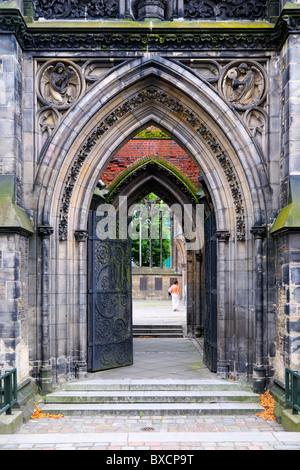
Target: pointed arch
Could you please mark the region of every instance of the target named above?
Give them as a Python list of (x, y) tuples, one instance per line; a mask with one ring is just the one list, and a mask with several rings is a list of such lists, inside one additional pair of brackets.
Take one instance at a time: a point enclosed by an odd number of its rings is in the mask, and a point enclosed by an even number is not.
[[(267, 176), (261, 155), (250, 134), (234, 111), (217, 94), (210, 85), (178, 65), (160, 57), (143, 57), (120, 67), (94, 85), (78, 103), (69, 112), (55, 133), (44, 154), (37, 177), (37, 188), (40, 194), (39, 224), (50, 223), (57, 227), (57, 219), (64, 210), (69, 214), (71, 199), (77, 199), (81, 207), (89, 208), (89, 203), (84, 196), (90, 195), (96, 180), (95, 174), (101, 172), (112, 156), (122, 144), (151, 122), (165, 129), (188, 153), (201, 168), (206, 182), (217, 210), (217, 225), (220, 230), (226, 228), (235, 229), (229, 218), (225, 221), (222, 215), (226, 206), (235, 213), (242, 230), (244, 233), (243, 223), (247, 224), (248, 232), (254, 223), (263, 223), (270, 195), (265, 190), (268, 186)], [(82, 192), (80, 200), (78, 190), (81, 186)], [(218, 213), (218, 206), (222, 206), (222, 211)], [(62, 222), (66, 224), (65, 214)], [(231, 201), (230, 207), (225, 201)], [(243, 232), (239, 238), (245, 237)]]
[[(256, 359), (255, 344), (255, 281), (253, 277), (254, 247), (251, 232), (253, 225), (261, 225), (267, 222), (271, 196), (268, 177), (259, 148), (238, 115), (209, 84), (179, 64), (155, 55), (145, 54), (144, 56), (121, 65), (95, 83), (67, 113), (44, 150), (35, 181), (35, 193), (38, 201), (37, 214), (37, 225), (53, 226), (54, 232), (48, 247), (45, 242), (44, 256), (52, 257), (47, 280), (42, 280), (44, 288), (48, 290), (44, 295), (45, 302), (41, 308), (44, 320), (52, 322), (54, 332), (61, 320), (67, 322), (70, 327), (64, 330), (73, 332), (75, 325), (79, 332), (79, 344), (75, 344), (75, 334), (64, 343), (64, 351), (60, 350), (55, 342), (56, 338), (49, 339), (53, 347), (49, 353), (55, 362), (64, 357), (66, 363), (83, 362), (86, 356), (86, 289), (84, 280), (86, 276), (86, 251), (74, 236), (75, 232), (86, 231), (89, 210), (97, 181), (107, 165), (122, 145), (147, 126), (153, 124), (162, 129), (183, 148), (198, 166), (202, 174), (214, 208), (219, 245), (218, 254), (218, 372), (225, 373), (229, 359), (238, 373), (252, 374), (251, 368)], [(58, 318), (62, 303), (66, 312), (65, 319)], [(50, 291), (49, 278), (56, 290)], [(241, 289), (240, 279), (248, 286)], [(59, 269), (63, 265), (63, 274)]]

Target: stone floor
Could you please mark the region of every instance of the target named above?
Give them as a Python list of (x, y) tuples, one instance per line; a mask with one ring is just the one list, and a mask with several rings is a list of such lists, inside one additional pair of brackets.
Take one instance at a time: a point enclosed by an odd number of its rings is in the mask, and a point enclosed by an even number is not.
[[(113, 451), (124, 450), (129, 451), (148, 450), (154, 452), (176, 451), (193, 453), (202, 450), (300, 450), (300, 433), (288, 433), (276, 422), (264, 420), (257, 416), (204, 416), (199, 415), (179, 416), (147, 416), (139, 415), (137, 416), (94, 416), (76, 417), (68, 416), (57, 419), (45, 419), (31, 420), (22, 426), (17, 434), (9, 436), (0, 435), (0, 450), (104, 450)], [(89, 374), (88, 380), (99, 378), (112, 380), (117, 379), (188, 379), (213, 379), (217, 378), (203, 365), (201, 349), (195, 340), (187, 339), (161, 339), (142, 338), (134, 340), (134, 366), (91, 374)], [(143, 303), (139, 301), (135, 307), (135, 318), (146, 322), (161, 321), (162, 311), (155, 302)], [(173, 312), (167, 302), (163, 307), (163, 317), (171, 319)], [(174, 312), (179, 320), (185, 321), (185, 312), (182, 307), (179, 312)]]

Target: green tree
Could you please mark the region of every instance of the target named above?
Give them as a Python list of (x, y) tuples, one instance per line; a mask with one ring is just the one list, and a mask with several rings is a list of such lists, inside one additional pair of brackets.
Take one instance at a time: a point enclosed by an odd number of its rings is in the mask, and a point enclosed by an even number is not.
[[(132, 239), (132, 259), (135, 264), (139, 266), (140, 264), (140, 244), (141, 242), (142, 260), (142, 266), (149, 266), (150, 262), (150, 226), (152, 229), (152, 258), (153, 266), (159, 267), (161, 264), (161, 251), (162, 253), (162, 266), (169, 257), (171, 252), (170, 221), (168, 210), (168, 205), (159, 199), (154, 193), (150, 193), (147, 198), (146, 198), (137, 205), (137, 209), (134, 214), (132, 219), (135, 226), (135, 232), (136, 236)], [(161, 227), (161, 219), (159, 215), (159, 211), (163, 214)], [(162, 231), (162, 251), (161, 248), (161, 239), (160, 241), (161, 229)], [(142, 229), (142, 239), (140, 242), (140, 232)], [(140, 225), (140, 216), (142, 216), (142, 221)]]

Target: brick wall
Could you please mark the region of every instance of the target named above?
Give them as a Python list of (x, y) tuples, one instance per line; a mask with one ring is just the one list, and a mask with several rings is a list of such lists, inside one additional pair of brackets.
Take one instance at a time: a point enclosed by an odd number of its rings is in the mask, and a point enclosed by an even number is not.
[(187, 154), (177, 143), (172, 140), (166, 139), (133, 139), (123, 146), (111, 161), (100, 179), (108, 185), (123, 171), (130, 166), (134, 164), (142, 158), (153, 155), (163, 158), (178, 169), (198, 187), (198, 180), (199, 170), (195, 164)]

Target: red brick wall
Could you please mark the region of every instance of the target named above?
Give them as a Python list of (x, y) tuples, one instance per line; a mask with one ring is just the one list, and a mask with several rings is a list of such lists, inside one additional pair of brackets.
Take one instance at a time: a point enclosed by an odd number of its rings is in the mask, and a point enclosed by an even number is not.
[(149, 156), (155, 155), (166, 160), (169, 163), (176, 167), (198, 187), (198, 180), (199, 170), (187, 154), (176, 142), (168, 139), (164, 140), (148, 139), (150, 140), (140, 139), (133, 139), (123, 146), (111, 161), (101, 177), (102, 181), (109, 185), (122, 171), (135, 163), (142, 158)]

